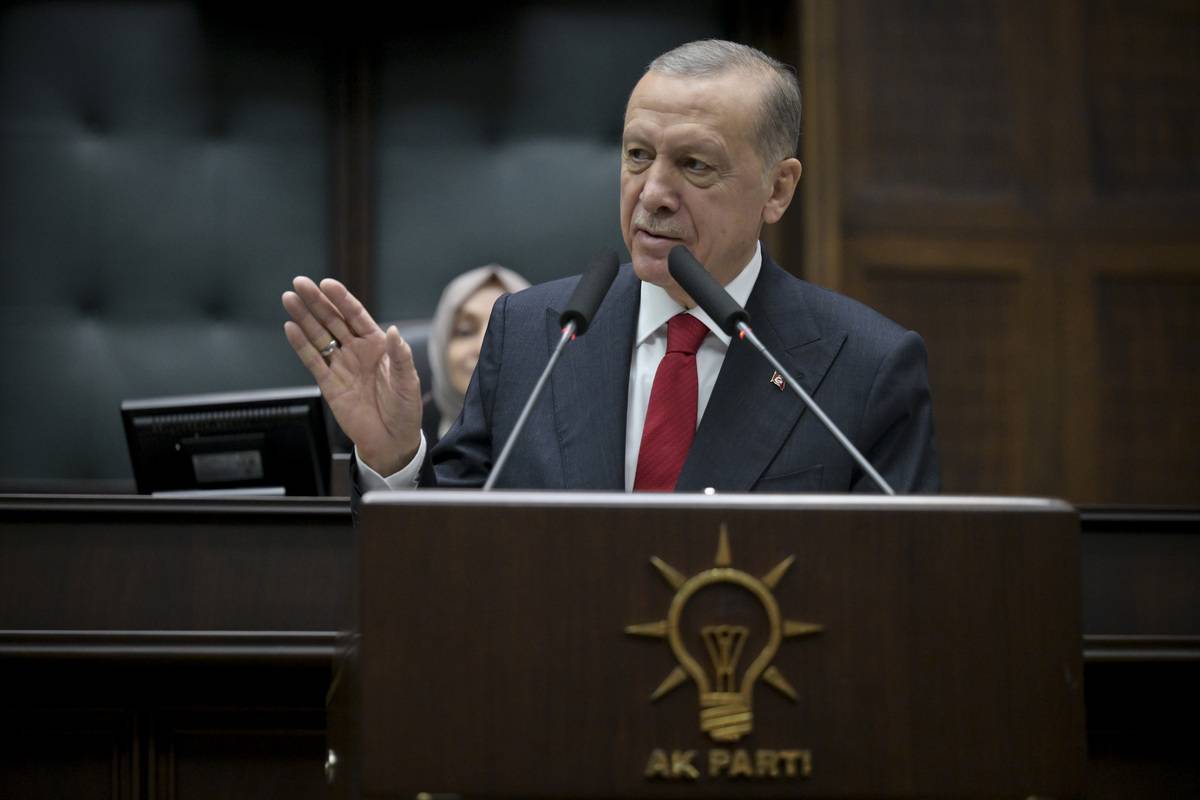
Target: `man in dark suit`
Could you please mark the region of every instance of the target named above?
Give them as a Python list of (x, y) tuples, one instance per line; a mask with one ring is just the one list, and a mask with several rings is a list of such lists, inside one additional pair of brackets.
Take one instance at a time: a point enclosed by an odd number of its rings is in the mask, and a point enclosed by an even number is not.
[[(568, 348), (497, 485), (522, 488), (758, 491), (873, 491), (868, 478), (747, 343), (729, 340), (674, 282), (667, 269), (667, 253), (683, 243), (751, 314), (756, 332), (897, 491), (937, 491), (939, 480), (922, 340), (861, 305), (793, 278), (768, 259), (758, 241), (762, 226), (780, 220), (792, 200), (802, 167), (795, 156), (801, 102), (793, 73), (752, 47), (712, 40), (687, 44), (656, 59), (634, 89), (627, 106), (621, 156), (621, 227), (633, 264), (623, 269), (586, 335)], [(344, 430), (355, 442), (363, 486), (482, 486), (559, 334), (556, 322), (576, 279), (549, 283), (497, 301), (461, 418), (430, 456), (420, 433), (420, 389), (408, 347), (393, 328), (384, 333), (340, 283), (298, 278), (283, 303), (293, 318), (285, 327), (290, 343), (316, 378)]]

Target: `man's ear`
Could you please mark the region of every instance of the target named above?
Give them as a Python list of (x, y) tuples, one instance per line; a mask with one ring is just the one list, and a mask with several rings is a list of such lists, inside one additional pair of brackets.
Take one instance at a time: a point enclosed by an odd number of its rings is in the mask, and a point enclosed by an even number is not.
[(771, 178), (770, 193), (762, 214), (764, 223), (772, 224), (780, 220), (792, 201), (802, 170), (801, 162), (795, 158), (788, 158), (781, 161), (774, 167)]

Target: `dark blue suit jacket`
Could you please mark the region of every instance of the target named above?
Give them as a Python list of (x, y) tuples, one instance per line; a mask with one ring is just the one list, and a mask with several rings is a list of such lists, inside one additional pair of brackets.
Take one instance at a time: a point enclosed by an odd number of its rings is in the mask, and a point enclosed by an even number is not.
[[(857, 302), (801, 281), (764, 257), (762, 271), (746, 305), (755, 332), (898, 492), (936, 492), (940, 486), (924, 345), (920, 337)], [(565, 349), (496, 486), (508, 488), (623, 491), (628, 384), (641, 286), (630, 265), (624, 265), (588, 331)], [(698, 491), (710, 486), (721, 492), (876, 491), (874, 485), (797, 396), (772, 384), (773, 369), (749, 343), (733, 338), (675, 490)], [(493, 309), (476, 372), (467, 393), (461, 417), (426, 459), (420, 483), (445, 487), (481, 487), (560, 336), (559, 313), (579, 278), (571, 278), (540, 285), (499, 300)]]

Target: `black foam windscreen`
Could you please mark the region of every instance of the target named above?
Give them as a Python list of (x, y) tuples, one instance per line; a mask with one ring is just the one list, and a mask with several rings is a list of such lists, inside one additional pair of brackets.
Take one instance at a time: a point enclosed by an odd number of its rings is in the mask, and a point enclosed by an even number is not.
[(736, 303), (732, 298), (685, 246), (679, 245), (671, 249), (668, 258), (669, 273), (679, 285), (709, 316), (724, 331), (732, 337), (737, 335), (737, 323), (742, 322), (749, 324), (750, 318), (746, 310)]
[(575, 335), (581, 335), (585, 333), (600, 304), (618, 273), (618, 257), (614, 251), (605, 251), (596, 255), (591, 261), (588, 269), (581, 278), (559, 318), (560, 325), (564, 327), (570, 322), (574, 321), (576, 326)]

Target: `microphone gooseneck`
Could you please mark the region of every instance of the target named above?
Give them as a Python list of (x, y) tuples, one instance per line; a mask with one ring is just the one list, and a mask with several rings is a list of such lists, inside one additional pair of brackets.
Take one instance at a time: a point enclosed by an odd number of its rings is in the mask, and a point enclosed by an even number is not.
[(686, 247), (679, 245), (671, 250), (668, 257), (669, 272), (682, 289), (730, 336), (739, 334), (757, 349), (842, 446), (885, 494), (896, 495), (892, 488), (790, 373), (754, 334), (749, 324), (749, 315), (694, 257)]

